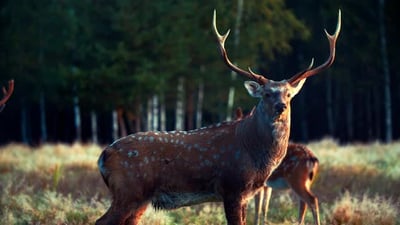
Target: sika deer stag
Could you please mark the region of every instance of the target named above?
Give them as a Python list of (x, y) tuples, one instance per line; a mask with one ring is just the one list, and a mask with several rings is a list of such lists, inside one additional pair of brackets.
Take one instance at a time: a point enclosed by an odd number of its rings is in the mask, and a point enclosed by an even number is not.
[(96, 221), (96, 225), (138, 224), (141, 217), (150, 202), (157, 209), (172, 209), (207, 202), (223, 202), (226, 217), (228, 225), (246, 225), (246, 210), (248, 200), (263, 187), (266, 180), (280, 163), (286, 153), (290, 129), (290, 101), (300, 90), (306, 78), (316, 74), (327, 68), (333, 63), (335, 54), (335, 45), (340, 29), (340, 14), (336, 33), (332, 36), (327, 34), (330, 46), (330, 56), (325, 63), (314, 69), (310, 67), (287, 80), (277, 81), (270, 80), (249, 70), (245, 71), (232, 64), (227, 55), (224, 45), (228, 33), (222, 36), (217, 32), (215, 12), (214, 11), (213, 29), (217, 37), (222, 57), (230, 69), (252, 80), (245, 82), (245, 86), (250, 95), (260, 99), (252, 116), (239, 121), (225, 122), (212, 126), (190, 131), (152, 132), (141, 132), (127, 136), (115, 141), (103, 151), (98, 160), (98, 166), (101, 174), (112, 195), (112, 202), (110, 207), (104, 215)]
[(289, 143), (286, 155), (277, 169), (275, 169), (267, 181), (264, 190), (261, 190), (255, 197), (255, 225), (262, 225), (266, 223), (268, 210), (272, 189), (281, 190), (292, 189), (299, 199), (299, 211), (298, 224), (303, 225), (307, 206), (309, 206), (313, 215), (315, 225), (320, 225), (318, 199), (311, 191), (310, 188), (318, 171), (318, 160), (311, 150), (305, 146), (300, 144)]
[(2, 111), (5, 106), (5, 104), (8, 100), (12, 94), (14, 89), (14, 80), (10, 80), (8, 83), (8, 90), (4, 87), (2, 88), (3, 94), (4, 95), (2, 99), (0, 101), (0, 112)]
[[(283, 190), (292, 189), (299, 199), (299, 213), (298, 224), (301, 225), (304, 223), (305, 213), (308, 205), (311, 209), (313, 216), (315, 225), (320, 225), (318, 199), (311, 191), (310, 188), (318, 171), (319, 162), (313, 152), (304, 145), (299, 144), (289, 143), (286, 155), (279, 166), (275, 169), (267, 181), (265, 188), (255, 195), (255, 225), (261, 225), (265, 224), (267, 220), (267, 216), (272, 189)], [(242, 111), (239, 107), (236, 111), (236, 119), (239, 120), (245, 118)], [(250, 115), (255, 111), (254, 110), (248, 115)]]

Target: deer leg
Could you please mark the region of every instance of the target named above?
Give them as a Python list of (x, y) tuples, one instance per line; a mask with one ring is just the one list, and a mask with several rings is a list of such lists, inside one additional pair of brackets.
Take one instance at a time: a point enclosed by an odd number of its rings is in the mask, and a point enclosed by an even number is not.
[(318, 202), (318, 198), (311, 194), (310, 194), (311, 196), (310, 201), (311, 202), (307, 204), (309, 204), (312, 211), (313, 216), (315, 225), (320, 225), (319, 209)]
[(124, 225), (135, 225), (139, 224), (140, 219), (144, 213), (147, 207), (147, 204), (142, 205), (142, 206), (135, 209), (131, 211), (130, 215), (125, 219)]
[(123, 225), (126, 217), (130, 210), (128, 210), (124, 207), (125, 208), (118, 208), (114, 202), (115, 202), (114, 200), (112, 204), (105, 214), (96, 221), (95, 225), (109, 225), (113, 224), (118, 225)]
[[(109, 188), (112, 193), (118, 193), (113, 195), (113, 200), (110, 207), (106, 213), (102, 217), (96, 221), (96, 225), (137, 225), (141, 217), (145, 211), (149, 202), (148, 197), (148, 193), (144, 193), (139, 186), (134, 187), (131, 189), (123, 189), (118, 185), (114, 185)], [(122, 182), (118, 182), (117, 184), (122, 184)], [(114, 190), (120, 190), (118, 191)]]
[(247, 203), (245, 203), (241, 205), (242, 217), (242, 224), (246, 224), (247, 207)]
[(261, 208), (262, 199), (264, 190), (262, 189), (255, 195), (254, 199), (255, 207), (255, 216), (254, 223), (255, 225), (259, 225), (260, 222)]
[(267, 186), (265, 187), (264, 188), (264, 197), (262, 203), (261, 220), (261, 224), (263, 225), (267, 222), (267, 218), (269, 205), (270, 200), (272, 191), (272, 188)]
[(309, 185), (305, 184), (296, 184), (298, 185), (293, 185), (291, 186), (292, 190), (296, 193), (300, 200), (299, 213), (299, 224), (301, 224), (304, 222), (305, 212), (307, 208), (307, 205), (311, 208), (314, 220), (314, 224), (316, 225), (320, 225), (318, 201), (317, 197), (312, 194), (309, 189)]
[(224, 205), (225, 215), (227, 220), (227, 224), (230, 225), (246, 225), (246, 222), (244, 217), (246, 216), (245, 213), (246, 204), (243, 204), (240, 198), (241, 197), (231, 198), (233, 197), (229, 198), (224, 198), (224, 202), (223, 200)]
[(306, 203), (301, 199), (299, 199), (299, 205), (298, 224), (301, 225), (304, 223), (305, 216), (307, 207)]

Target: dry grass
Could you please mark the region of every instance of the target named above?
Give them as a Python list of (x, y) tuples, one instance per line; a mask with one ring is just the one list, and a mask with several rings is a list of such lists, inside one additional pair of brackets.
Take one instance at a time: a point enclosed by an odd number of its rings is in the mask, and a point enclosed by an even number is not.
[[(0, 224), (91, 224), (105, 212), (110, 203), (109, 194), (97, 170), (96, 160), (102, 149), (95, 145), (76, 144), (72, 145), (56, 144), (44, 145), (38, 148), (32, 148), (18, 144), (11, 144), (0, 148)], [(370, 225), (374, 224), (389, 225), (400, 224), (399, 216), (400, 186), (400, 165), (397, 161), (400, 157), (400, 142), (387, 145), (379, 143), (340, 146), (333, 140), (327, 139), (322, 141), (307, 144), (320, 159), (320, 172), (312, 189), (319, 198), (322, 224), (345, 225)], [(158, 225), (187, 224), (226, 224), (221, 204), (204, 204), (172, 211), (154, 211), (149, 207), (142, 221), (142, 225), (154, 224)], [(297, 219), (297, 200), (291, 192), (282, 192), (274, 191), (268, 215), (269, 224), (293, 224)], [(249, 203), (248, 223), (252, 224), (254, 220), (252, 213), (255, 205)], [(306, 224), (311, 224), (313, 220), (309, 211), (306, 218)]]

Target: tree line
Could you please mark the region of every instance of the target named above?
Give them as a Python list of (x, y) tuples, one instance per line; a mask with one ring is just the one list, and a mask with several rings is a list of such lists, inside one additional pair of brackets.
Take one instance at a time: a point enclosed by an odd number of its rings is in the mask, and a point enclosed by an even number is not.
[(1, 2), (0, 85), (6, 86), (9, 79), (15, 79), (15, 91), (0, 116), (0, 143), (12, 141), (33, 144), (48, 142), (58, 142), (89, 141), (107, 143), (129, 133), (146, 130), (192, 129), (232, 118), (236, 107), (241, 107), (248, 113), (257, 101), (248, 96), (243, 87), (243, 80), (230, 72), (221, 60), (211, 28), (212, 13), (216, 8), (219, 28), (224, 33), (229, 27), (232, 31), (225, 45), (231, 59), (242, 68), (250, 67), (255, 71), (275, 80), (285, 79), (306, 68), (312, 57), (318, 65), (330, 54), (323, 28), (332, 33), (335, 28), (338, 10), (342, 9), (342, 30), (337, 45), (336, 59), (330, 70), (307, 80), (305, 88), (292, 102), (292, 141), (307, 141), (329, 136), (345, 142), (380, 140), (389, 142), (400, 137), (399, 122), (395, 115), (399, 115), (400, 107), (394, 103), (399, 101), (400, 95), (396, 90), (400, 82), (399, 73), (394, 69), (400, 58), (397, 54), (399, 33), (394, 0), (370, 0), (355, 2), (350, 0), (318, 1), (253, 0), (249, 1), (170, 1), (89, 0), (75, 1), (53, 0), (30, 1), (26, 0), (10, 0)]

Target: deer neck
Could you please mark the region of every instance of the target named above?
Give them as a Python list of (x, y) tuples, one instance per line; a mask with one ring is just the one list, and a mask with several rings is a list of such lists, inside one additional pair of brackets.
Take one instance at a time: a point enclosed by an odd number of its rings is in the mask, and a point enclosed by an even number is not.
[(262, 99), (257, 106), (253, 114), (245, 119), (242, 120), (237, 127), (236, 134), (242, 147), (252, 158), (255, 166), (260, 169), (266, 169), (270, 170), (276, 167), (281, 161), (286, 154), (290, 130), (290, 107), (277, 119), (269, 116), (265, 108)]

